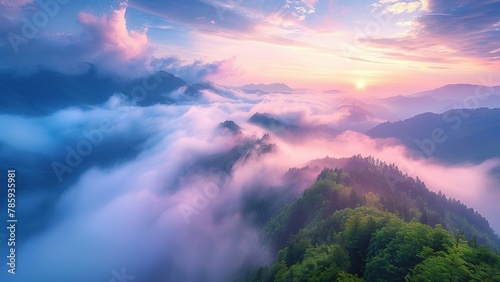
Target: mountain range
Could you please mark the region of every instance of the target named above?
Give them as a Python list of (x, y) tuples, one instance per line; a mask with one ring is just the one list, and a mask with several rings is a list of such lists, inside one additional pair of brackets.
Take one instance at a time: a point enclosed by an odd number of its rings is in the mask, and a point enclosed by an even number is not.
[(254, 92), (258, 92), (258, 91), (266, 93), (293, 93), (296, 91), (287, 85), (283, 83), (272, 83), (270, 84), (247, 84), (240, 87), (238, 88), (245, 91)]
[(476, 97), (491, 95), (500, 95), (500, 86), (486, 86), (470, 84), (450, 84), (431, 90), (424, 91), (413, 94), (412, 97), (422, 97), (429, 96), (433, 98), (441, 101), (452, 100), (463, 100), (467, 99), (471, 97), (478, 96)]
[[(120, 93), (126, 96), (128, 100), (140, 106), (147, 106), (157, 104), (171, 104), (177, 101), (186, 101), (197, 99), (201, 94), (194, 88), (181, 79), (163, 71), (153, 73), (149, 75), (137, 78), (118, 77), (99, 74), (92, 65), (83, 73), (70, 75), (51, 70), (42, 66), (36, 66), (28, 72), (16, 69), (0, 70), (0, 112), (7, 114), (13, 114), (31, 116), (45, 115), (66, 107), (87, 107), (104, 103), (115, 94)], [(173, 96), (168, 95), (178, 89), (181, 95)]]
[(478, 85), (464, 84), (450, 84), (434, 89), (420, 92), (407, 96), (402, 95), (385, 98), (376, 98), (368, 99), (370, 103), (384, 106), (401, 119), (405, 119), (421, 113), (428, 112), (442, 113), (451, 109), (489, 107), (489, 108), (500, 107), (500, 86), (494, 86), (490, 87)]
[(464, 109), (450, 110), (440, 114), (430, 113), (424, 113), (402, 121), (382, 123), (366, 132), (368, 136), (375, 138), (395, 138), (408, 148), (414, 151), (418, 157), (432, 157), (449, 163), (472, 162), (479, 162), (500, 156), (500, 117), (500, 109), (478, 108), (480, 109)]

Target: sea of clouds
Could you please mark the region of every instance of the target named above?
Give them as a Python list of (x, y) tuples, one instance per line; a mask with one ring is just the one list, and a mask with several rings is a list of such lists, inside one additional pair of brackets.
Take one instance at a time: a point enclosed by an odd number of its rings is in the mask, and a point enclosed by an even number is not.
[[(243, 267), (272, 263), (271, 256), (260, 235), (260, 227), (244, 212), (249, 195), (288, 195), (288, 200), (299, 195), (308, 185), (289, 185), (283, 177), (289, 168), (302, 166), (311, 159), (329, 157), (373, 156), (388, 163), (394, 163), (411, 176), (418, 176), (430, 189), (458, 199), (482, 213), (498, 231), (500, 223), (495, 217), (500, 211), (496, 201), (500, 193), (489, 171), (500, 163), (494, 160), (480, 164), (444, 165), (433, 159), (413, 159), (409, 151), (394, 140), (375, 140), (359, 132), (347, 130), (334, 137), (307, 135), (294, 138), (247, 122), (254, 113), (267, 113), (286, 123), (306, 128), (322, 124), (335, 129), (340, 122), (345, 127), (345, 116), (336, 110), (341, 101), (335, 95), (311, 93), (300, 94), (260, 93), (252, 94), (215, 85), (211, 89), (203, 90), (200, 99), (173, 104), (139, 107), (119, 92), (104, 104), (84, 109), (76, 107), (59, 110), (47, 116), (29, 117), (0, 115), (0, 124), (5, 124), (0, 140), (3, 149), (23, 152), (18, 157), (41, 156), (45, 162), (33, 163), (28, 160), (10, 159), (14, 163), (32, 164), (29, 170), (17, 167), (19, 177), (31, 180), (19, 189), (19, 219), (18, 272), (12, 281), (123, 281), (178, 281), (226, 281), (234, 278)], [(241, 134), (220, 127), (225, 120), (232, 120), (241, 127)]]

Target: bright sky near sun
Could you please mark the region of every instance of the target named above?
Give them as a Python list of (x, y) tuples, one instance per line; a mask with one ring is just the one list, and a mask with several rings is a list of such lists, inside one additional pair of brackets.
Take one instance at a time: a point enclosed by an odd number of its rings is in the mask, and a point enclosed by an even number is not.
[[(109, 71), (131, 68), (169, 69), (174, 66), (186, 73), (227, 85), (282, 82), (296, 88), (357, 90), (365, 88), (375, 94), (406, 94), (451, 83), (500, 84), (497, 78), (491, 78), (499, 72), (500, 38), (500, 1), (408, 0), (351, 1), (343, 0), (282, 0), (274, 1), (252, 0), (191, 0), (179, 1), (167, 0), (107, 1), (103, 0), (81, 1), (58, 1), (57, 10), (48, 10), (47, 23), (38, 25), (34, 15), (48, 9), (38, 2), (30, 0), (0, 1), (0, 49), (2, 56), (0, 67), (40, 64), (52, 65), (64, 69), (76, 60), (104, 64)], [(22, 35), (26, 19), (38, 29), (33, 38)], [(19, 41), (19, 37), (12, 37), (13, 32), (30, 42)]]

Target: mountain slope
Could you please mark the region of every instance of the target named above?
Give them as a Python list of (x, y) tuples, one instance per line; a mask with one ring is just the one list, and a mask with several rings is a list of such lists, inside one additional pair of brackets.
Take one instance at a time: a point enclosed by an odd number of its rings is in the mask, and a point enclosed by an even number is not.
[(456, 163), (468, 161), (480, 162), (491, 158), (500, 157), (500, 115), (500, 109), (494, 109), (480, 108), (476, 109), (451, 110), (442, 114), (424, 113), (403, 121), (383, 123), (366, 132), (366, 134), (374, 138), (395, 138), (399, 139), (401, 143), (421, 156), (436, 158), (449, 163)]
[[(459, 202), (431, 192), (418, 180), (402, 175), (395, 166), (385, 164), (371, 158), (357, 156), (349, 159), (336, 160), (332, 159), (318, 160), (322, 163), (332, 162), (342, 164), (346, 169), (323, 169), (314, 185), (267, 222), (264, 235), (276, 254), (275, 264), (270, 267), (262, 267), (248, 275), (248, 281), (365, 281), (405, 281), (441, 281), (442, 277), (449, 277), (453, 281), (497, 281), (500, 277), (500, 256), (496, 254), (500, 240), (489, 227), (485, 219)], [(478, 244), (487, 244), (494, 252)], [(448, 266), (453, 262), (453, 270)]]
[(395, 113), (401, 117), (407, 117), (411, 116), (416, 115), (425, 111), (436, 112), (442, 112), (442, 110), (449, 106), (458, 103), (454, 100), (444, 100), (444, 101), (436, 99), (428, 95), (423, 96), (414, 97), (402, 96), (398, 96), (381, 99), (380, 102), (388, 107), (391, 111)]
[[(336, 175), (336, 182), (343, 187), (334, 195), (320, 187), (318, 191), (323, 191), (321, 197), (315, 195), (313, 199), (304, 194), (304, 201), (309, 203), (305, 206), (298, 202), (291, 206), (292, 211), (297, 208), (296, 213), (304, 215), (306, 211), (314, 205), (314, 217), (290, 216), (284, 223), (284, 229), (275, 229), (270, 237), (276, 246), (281, 247), (287, 236), (303, 227), (303, 223), (309, 223), (314, 222), (316, 217), (320, 218), (337, 210), (366, 204), (365, 196), (371, 193), (379, 197), (379, 208), (393, 213), (397, 213), (405, 220), (409, 221), (413, 219), (424, 220), (430, 225), (440, 224), (449, 230), (462, 229), (468, 238), (476, 237), (479, 242), (496, 248), (500, 244), (500, 240), (490, 226), (487, 220), (474, 210), (465, 206), (461, 202), (430, 191), (420, 180), (403, 175), (395, 165), (388, 165), (370, 157), (366, 158), (356, 156), (345, 159), (338, 159), (328, 158), (311, 161), (306, 168), (298, 169), (291, 169), (287, 174), (296, 177), (301, 174), (308, 174), (312, 171), (320, 174), (316, 180), (324, 179), (327, 175)], [(321, 171), (324, 167), (334, 168)], [(316, 183), (314, 187), (320, 184)]]
[(450, 84), (431, 90), (424, 91), (411, 95), (414, 97), (422, 97), (429, 96), (435, 99), (443, 101), (444, 100), (463, 100), (468, 98), (477, 94), (483, 95), (487, 94), (492, 95), (500, 95), (500, 86), (488, 87), (483, 86), (479, 85), (465, 84)]
[(246, 275), (245, 281), (348, 281), (354, 282), (372, 281), (500, 281), (500, 256), (484, 246), (479, 246), (473, 241), (466, 241), (461, 234), (448, 232), (439, 225), (433, 228), (419, 222), (405, 222), (396, 215), (368, 206), (362, 206), (354, 209), (349, 208), (337, 211), (329, 217), (319, 221), (317, 225), (304, 228), (300, 232), (290, 239), (286, 246), (277, 253), (275, 263), (270, 267), (264, 266)]

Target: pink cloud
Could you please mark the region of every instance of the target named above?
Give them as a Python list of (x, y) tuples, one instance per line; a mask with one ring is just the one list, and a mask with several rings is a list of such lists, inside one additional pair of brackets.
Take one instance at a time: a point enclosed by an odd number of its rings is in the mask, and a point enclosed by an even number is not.
[(407, 2), (389, 1), (383, 0), (373, 6), (377, 9), (383, 7), (382, 13), (387, 12), (394, 14), (401, 14), (419, 12), (419, 16), (412, 21), (407, 31), (401, 36), (396, 36), (389, 38), (365, 38), (363, 42), (382, 49), (392, 48), (396, 54), (401, 52), (402, 56), (387, 56), (396, 58), (406, 56), (408, 60), (435, 61), (436, 57), (446, 57), (450, 61), (455, 59), (468, 60), (474, 60), (478, 63), (495, 64), (498, 60), (498, 30), (494, 28), (498, 20), (499, 5), (490, 1), (480, 2), (469, 0), (463, 1), (458, 5), (450, 5), (449, 1), (443, 0), (432, 0)]
[(87, 30), (92, 31), (92, 35), (96, 37), (105, 47), (110, 49), (142, 51), (143, 47), (148, 44), (148, 39), (146, 34), (147, 28), (141, 32), (139, 31), (128, 31), (126, 25), (127, 25), (125, 17), (126, 6), (123, 6), (119, 9), (114, 11), (109, 15), (104, 15), (100, 18), (85, 12), (80, 12), (78, 18), (81, 25)]
[[(58, 32), (52, 33), (40, 30), (31, 38), (20, 41), (15, 46), (20, 53), (19, 56), (12, 56), (14, 50), (10, 43), (0, 44), (2, 56), (1, 60), (4, 65), (9, 67), (39, 65), (44, 65), (52, 69), (66, 73), (79, 73), (87, 70), (86, 66), (82, 69), (82, 63), (90, 63), (96, 65), (99, 72), (117, 74), (127, 76), (140, 76), (144, 74), (154, 48), (149, 42), (146, 29), (140, 30), (128, 30), (126, 17), (127, 3), (122, 3), (119, 8), (99, 17), (87, 12), (79, 12), (77, 21), (81, 28), (81, 32)], [(0, 28), (0, 35), (12, 32), (22, 37), (22, 21), (12, 21), (0, 14), (0, 23), (4, 24)], [(3, 6), (0, 2), (0, 11)]]
[(129, 67), (148, 60), (151, 52), (153, 49), (149, 44), (147, 33), (147, 29), (140, 31), (127, 29), (127, 22), (125, 17), (127, 5), (123, 3), (120, 8), (108, 15), (104, 15), (100, 18), (85, 12), (80, 12), (77, 19), (84, 29), (82, 37), (92, 43), (94, 47), (93, 52), (90, 56), (95, 62), (100, 63), (105, 66), (112, 65), (116, 70), (116, 65), (125, 65)]

